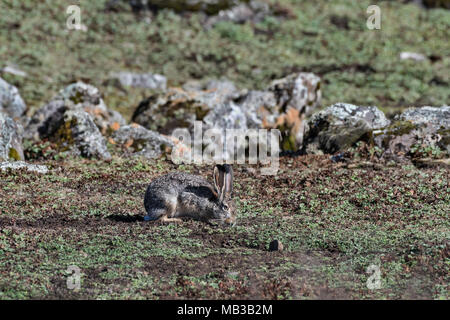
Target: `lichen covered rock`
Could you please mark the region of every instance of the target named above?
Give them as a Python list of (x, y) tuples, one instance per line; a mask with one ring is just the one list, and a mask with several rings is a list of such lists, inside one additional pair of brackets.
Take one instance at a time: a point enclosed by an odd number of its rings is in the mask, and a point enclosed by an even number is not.
[(23, 160), (24, 158), (22, 143), (22, 136), (23, 130), (21, 125), (17, 123), (11, 118), (6, 115), (7, 114), (0, 113), (0, 160)]
[(188, 91), (178, 88), (170, 88), (167, 93), (160, 93), (153, 95), (141, 102), (132, 117), (132, 121), (137, 123), (148, 129), (159, 132), (163, 134), (171, 134), (175, 128), (188, 128), (192, 130), (195, 120), (203, 121), (204, 117), (214, 108), (223, 103), (228, 99), (228, 95), (221, 91), (210, 90), (194, 91)]
[(391, 123), (377, 107), (363, 107), (342, 103), (337, 103), (320, 112), (314, 114), (308, 121), (308, 127), (305, 133), (303, 147), (304, 152), (313, 154), (320, 153), (327, 153), (332, 154), (343, 150), (351, 146), (358, 141), (363, 140), (371, 140), (373, 130), (384, 128)]
[(19, 93), (18, 89), (14, 86), (8, 83), (1, 78), (0, 79), (0, 113), (5, 113), (9, 116), (13, 118), (19, 118), (24, 114), (26, 110), (26, 106), (24, 102)]
[(59, 128), (63, 120), (66, 110), (82, 110), (89, 113), (92, 117), (99, 130), (104, 134), (108, 134), (126, 123), (123, 117), (118, 112), (108, 109), (102, 98), (98, 89), (82, 82), (78, 82), (70, 85), (60, 91), (51, 101), (41, 108), (37, 110), (31, 118), (26, 127), (25, 134), (25, 138), (38, 140), (52, 136), (57, 128)]
[(394, 122), (388, 127), (383, 130), (375, 131), (374, 134), (376, 144), (381, 148), (385, 149), (385, 156), (394, 158), (396, 157), (411, 156), (418, 151), (418, 157), (422, 151), (429, 149), (431, 152), (440, 150), (450, 156), (450, 106), (434, 107), (425, 106), (420, 108), (410, 108), (394, 118)]
[(106, 140), (101, 134), (90, 114), (82, 110), (67, 110), (64, 115), (62, 124), (51, 138), (53, 142), (57, 143), (61, 151), (67, 151), (72, 154), (77, 156), (81, 156), (89, 158), (96, 158), (106, 160), (111, 159), (111, 156), (106, 146)]
[(137, 124), (133, 124), (131, 125), (123, 126), (114, 133), (111, 138), (111, 142), (121, 146), (128, 150), (131, 155), (142, 156), (149, 158), (158, 158), (168, 149), (172, 148), (174, 144), (172, 140), (156, 132), (147, 129)]
[(202, 121), (205, 129), (244, 129), (251, 128), (280, 129), (283, 136), (283, 145), (285, 150), (297, 150), (301, 143), (303, 136), (304, 119), (307, 113), (317, 107), (320, 103), (320, 78), (312, 74), (306, 73), (298, 73), (273, 82), (266, 91), (246, 90), (238, 90), (230, 81), (211, 81), (206, 84), (198, 82), (190, 82), (184, 85), (183, 89), (177, 88), (171, 88), (167, 92), (153, 95), (141, 102), (131, 120), (149, 129), (165, 134), (171, 134), (176, 128), (187, 128), (192, 132), (194, 121)]

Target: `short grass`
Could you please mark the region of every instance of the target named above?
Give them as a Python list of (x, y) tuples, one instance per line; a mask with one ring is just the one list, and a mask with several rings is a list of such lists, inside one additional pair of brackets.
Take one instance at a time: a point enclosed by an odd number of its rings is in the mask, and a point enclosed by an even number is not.
[[(360, 298), (367, 299), (449, 299), (449, 282), (450, 194), (448, 169), (417, 169), (411, 166), (370, 169), (350, 169), (340, 164), (332, 164), (328, 157), (283, 158), (278, 176), (260, 176), (241, 167), (236, 167), (235, 193), (238, 221), (236, 226), (228, 228), (187, 220), (180, 224), (163, 224), (144, 222), (143, 197), (147, 184), (155, 177), (176, 168), (169, 162), (114, 158), (111, 163), (74, 159), (44, 161), (52, 170), (46, 175), (18, 172), (0, 173), (0, 299), (33, 298), (56, 299), (74, 298), (95, 299), (239, 298), (282, 299)], [(81, 269), (81, 290), (75, 291), (67, 289), (67, 267), (75, 265)], [(371, 274), (365, 272), (371, 264), (380, 268), (381, 289), (369, 290), (366, 284)], [(177, 169), (210, 176), (210, 168), (185, 166)], [(283, 252), (268, 252), (268, 244), (276, 238), (284, 244)]]
[[(177, 86), (190, 79), (217, 78), (226, 77), (247, 88), (264, 88), (272, 80), (296, 71), (312, 71), (322, 76), (323, 106), (341, 101), (361, 105), (375, 105), (391, 113), (403, 107), (429, 105), (440, 106), (449, 102), (450, 31), (450, 11), (441, 9), (424, 10), (412, 4), (404, 4), (399, 1), (375, 1), (381, 7), (382, 19), (381, 30), (368, 30), (366, 26), (367, 16), (366, 9), (374, 1), (320, 0), (309, 1), (281, 0), (276, 2), (296, 16), (289, 19), (269, 16), (262, 23), (238, 25), (224, 22), (207, 31), (203, 28), (199, 13), (182, 16), (164, 10), (150, 21), (135, 16), (126, 5), (121, 12), (109, 12), (104, 9), (107, 0), (93, 1), (81, 0), (77, 2), (81, 9), (81, 22), (89, 28), (87, 32), (66, 30), (66, 8), (74, 1), (19, 1), (5, 0), (0, 3), (1, 18), (0, 23), (0, 67), (12, 62), (28, 73), (26, 78), (3, 74), (8, 81), (18, 86), (32, 112), (52, 97), (62, 87), (76, 80), (84, 80), (100, 88), (109, 106), (130, 116), (137, 104), (149, 91), (114, 87), (107, 81), (111, 72), (124, 70), (162, 73), (168, 77), (170, 85)], [(398, 54), (403, 51), (418, 52), (431, 58), (425, 62), (401, 61)]]

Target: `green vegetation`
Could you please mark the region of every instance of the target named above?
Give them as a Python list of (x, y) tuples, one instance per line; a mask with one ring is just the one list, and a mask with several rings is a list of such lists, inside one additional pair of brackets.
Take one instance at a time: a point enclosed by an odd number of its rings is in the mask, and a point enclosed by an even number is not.
[[(412, 166), (371, 169), (350, 169), (340, 164), (332, 164), (327, 156), (283, 159), (279, 174), (273, 178), (250, 175), (240, 167), (235, 167), (238, 222), (234, 228), (223, 228), (188, 219), (180, 224), (162, 224), (143, 221), (143, 197), (147, 183), (157, 176), (176, 168), (169, 161), (125, 160), (114, 157), (111, 163), (73, 159), (46, 161), (52, 171), (46, 175), (38, 175), (21, 171), (0, 173), (0, 298), (86, 298), (90, 299), (129, 298), (163, 299), (168, 298), (280, 298), (287, 299), (341, 298), (379, 298), (383, 299), (416, 298), (448, 299), (449, 270), (450, 202), (449, 171), (445, 169), (416, 169)], [(66, 288), (67, 269), (72, 264), (81, 268), (81, 290), (76, 292)], [(365, 269), (372, 264), (379, 265), (381, 272), (381, 290), (370, 290), (365, 286), (369, 276)], [(268, 252), (268, 245), (275, 238), (284, 244), (283, 252)], [(210, 167), (190, 167), (191, 172), (210, 176)]]
[[(146, 19), (135, 16), (126, 5), (121, 12), (107, 12), (105, 6), (106, 1), (79, 1), (82, 23), (88, 27), (87, 32), (66, 30), (66, 9), (71, 1), (17, 1), (7, 0), (0, 3), (0, 11), (4, 13), (0, 22), (0, 67), (8, 63), (16, 64), (29, 74), (26, 78), (4, 74), (6, 80), (18, 86), (29, 107), (33, 110), (46, 102), (62, 87), (78, 79), (87, 81), (100, 88), (109, 106), (129, 116), (142, 98), (150, 93), (144, 90), (124, 88), (118, 89), (107, 81), (111, 72), (124, 70), (161, 73), (168, 77), (170, 85), (179, 85), (187, 80), (223, 76), (235, 81), (240, 87), (263, 88), (271, 80), (295, 71), (312, 71), (323, 77), (323, 106), (341, 101), (361, 105), (376, 105), (386, 111), (401, 107), (429, 105), (439, 106), (449, 101), (450, 32), (450, 13), (443, 9), (424, 10), (412, 4), (403, 4), (399, 1), (378, 1), (382, 11), (382, 30), (368, 30), (366, 26), (368, 1), (303, 1), (287, 0), (277, 1), (296, 18), (268, 16), (262, 23), (237, 25), (223, 21), (210, 30), (203, 28), (200, 14), (179, 15), (171, 11), (161, 11), (149, 24)], [(399, 60), (399, 54), (403, 51), (418, 52), (431, 58), (422, 62)]]
[[(58, 153), (51, 142), (24, 142), (26, 159), (49, 166), (50, 172), (44, 176), (24, 171), (0, 172), (0, 299), (23, 299), (36, 298), (59, 299), (75, 298), (98, 299), (236, 298), (289, 299), (343, 298), (386, 299), (414, 298), (449, 299), (450, 267), (450, 193), (448, 168), (423, 168), (373, 165), (359, 168), (331, 162), (328, 156), (284, 157), (277, 176), (261, 176), (241, 166), (235, 166), (235, 189), (238, 213), (236, 227), (224, 228), (190, 220), (168, 225), (143, 221), (143, 197), (148, 183), (157, 176), (176, 169), (209, 176), (211, 167), (176, 166), (165, 160), (123, 159), (115, 153), (111, 162), (77, 159)], [(269, 16), (259, 23), (238, 25), (223, 21), (206, 31), (200, 14), (181, 15), (164, 9), (149, 23), (145, 16), (135, 16), (126, 5), (119, 12), (105, 11), (106, 0), (96, 1), (80, 0), (81, 20), (88, 31), (66, 30), (66, 9), (70, 1), (1, 0), (0, 5), (0, 68), (13, 63), (28, 74), (26, 78), (2, 72), (1, 77), (18, 87), (31, 113), (45, 103), (63, 87), (77, 80), (87, 81), (100, 89), (108, 106), (123, 113), (129, 119), (136, 105), (152, 91), (120, 87), (109, 80), (112, 71), (158, 72), (168, 77), (170, 86), (178, 86), (191, 79), (227, 77), (243, 88), (263, 88), (272, 80), (297, 71), (315, 72), (322, 77), (323, 106), (341, 102), (377, 106), (389, 114), (409, 106), (449, 104), (450, 36), (450, 11), (441, 9), (426, 10), (400, 1), (378, 1), (382, 11), (382, 29), (370, 31), (366, 27), (368, 1), (326, 0), (304, 1), (280, 0), (285, 16)], [(81, 291), (68, 290), (66, 283), (70, 264), (81, 268)], [(369, 290), (366, 285), (369, 275), (366, 271), (371, 264), (381, 267), (381, 289)], [(354, 159), (376, 158), (379, 151), (375, 147), (366, 152), (360, 144), (354, 150)], [(417, 52), (429, 57), (426, 61), (399, 60), (401, 51)], [(284, 246), (283, 252), (268, 252), (269, 242), (279, 239)], [(437, 151), (417, 147), (414, 152), (439, 158)], [(411, 130), (402, 126), (393, 130)]]

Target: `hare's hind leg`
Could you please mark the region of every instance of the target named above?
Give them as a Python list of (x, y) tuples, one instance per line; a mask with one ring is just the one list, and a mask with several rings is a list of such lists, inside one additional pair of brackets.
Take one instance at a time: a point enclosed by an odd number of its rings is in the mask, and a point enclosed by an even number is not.
[(177, 204), (177, 199), (174, 197), (170, 198), (165, 201), (166, 210), (165, 214), (161, 216), (160, 221), (164, 223), (177, 222), (182, 222), (182, 220), (178, 218), (174, 217), (176, 216)]
[(177, 222), (182, 222), (182, 219), (178, 218), (170, 218), (166, 216), (163, 216), (158, 220), (164, 223), (169, 223), (174, 222), (179, 223)]
[(147, 214), (144, 218), (145, 221), (150, 221), (173, 222), (181, 222), (182, 220), (174, 217), (176, 213), (177, 199), (174, 197), (167, 199), (161, 199), (163, 202), (163, 206), (161, 206), (161, 202), (153, 201), (146, 206)]

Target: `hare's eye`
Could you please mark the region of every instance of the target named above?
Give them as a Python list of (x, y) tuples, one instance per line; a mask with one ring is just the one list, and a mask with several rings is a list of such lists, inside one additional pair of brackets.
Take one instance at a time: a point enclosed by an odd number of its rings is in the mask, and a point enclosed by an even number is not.
[(224, 206), (222, 206), (224, 210), (228, 210), (229, 209), (228, 205), (224, 204), (222, 205)]

